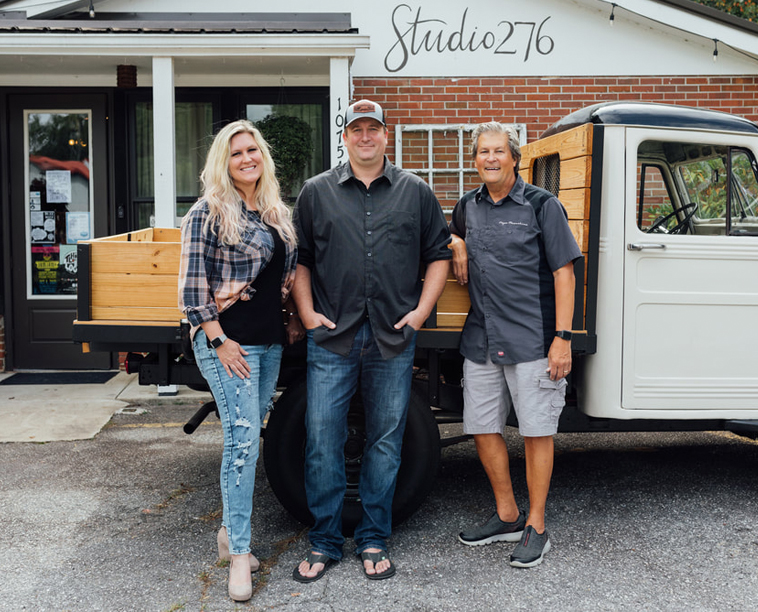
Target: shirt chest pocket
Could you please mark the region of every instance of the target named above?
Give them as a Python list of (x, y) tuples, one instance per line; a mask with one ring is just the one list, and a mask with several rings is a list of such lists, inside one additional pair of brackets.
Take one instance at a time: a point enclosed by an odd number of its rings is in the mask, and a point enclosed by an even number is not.
[(417, 225), (415, 217), (412, 213), (404, 212), (391, 212), (386, 219), (387, 239), (392, 243), (396, 245), (407, 245), (414, 241), (417, 230)]
[(517, 263), (525, 257), (528, 253), (528, 245), (532, 232), (527, 224), (515, 222), (498, 222), (488, 234), (488, 238), (489, 246), (498, 260), (510, 263)]

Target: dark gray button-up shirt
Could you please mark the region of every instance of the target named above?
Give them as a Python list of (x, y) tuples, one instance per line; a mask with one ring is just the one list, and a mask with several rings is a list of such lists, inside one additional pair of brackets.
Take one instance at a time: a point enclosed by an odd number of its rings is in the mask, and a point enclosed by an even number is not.
[(493, 202), (485, 185), (468, 193), (456, 204), (450, 226), (451, 232), (465, 238), (469, 260), (469, 289), (471, 307), (463, 330), (460, 349), (463, 356), (477, 363), (486, 363), (487, 352), (494, 364), (524, 363), (546, 357), (555, 334), (555, 297), (553, 272), (582, 256), (569, 227), (565, 210), (559, 200), (549, 192), (524, 182), (520, 175), (509, 194), (497, 203)]
[(385, 158), (384, 172), (367, 188), (354, 175), (348, 162), (306, 181), (298, 197), (294, 222), (298, 233), (298, 262), (311, 270), (314, 307), (337, 325), (334, 331), (322, 326), (314, 330), (314, 340), (321, 346), (338, 354), (347, 355), (359, 327), (368, 315), (379, 350), (384, 358), (396, 357), (409, 345), (414, 333), (410, 325), (399, 331), (392, 326), (418, 305), (422, 287), (421, 274), (431, 261), (451, 259), (449, 230), (440, 205), (427, 183), (418, 177), (394, 166)]

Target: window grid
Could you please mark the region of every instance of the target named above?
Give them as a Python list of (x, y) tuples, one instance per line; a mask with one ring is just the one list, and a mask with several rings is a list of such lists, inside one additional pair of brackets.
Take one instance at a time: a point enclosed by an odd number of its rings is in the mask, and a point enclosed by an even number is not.
[[(478, 124), (429, 124), (427, 125), (397, 125), (395, 135), (395, 147), (396, 165), (420, 176), (426, 176), (428, 184), (434, 190), (435, 176), (454, 175), (458, 180), (458, 199), (465, 193), (465, 175), (476, 175), (477, 171), (472, 165), (467, 152), (468, 144), (471, 134)], [(457, 134), (457, 164), (453, 167), (440, 167), (440, 164), (435, 164), (436, 159), (434, 143), (434, 133), (441, 133), (446, 136), (450, 132)], [(426, 146), (425, 165), (423, 165), (424, 156), (418, 156), (404, 152), (404, 137), (414, 132), (426, 135)], [(518, 133), (520, 146), (525, 146), (527, 134), (526, 124), (520, 123), (508, 125)], [(409, 162), (413, 159), (422, 163), (421, 167), (408, 167)], [(442, 207), (446, 214), (452, 213), (452, 207)], [(470, 165), (463, 165), (466, 159)]]

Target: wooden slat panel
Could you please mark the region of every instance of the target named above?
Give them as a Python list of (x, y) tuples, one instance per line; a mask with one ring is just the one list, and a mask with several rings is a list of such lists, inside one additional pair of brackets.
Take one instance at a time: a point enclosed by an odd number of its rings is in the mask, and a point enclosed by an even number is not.
[(591, 185), (591, 164), (592, 158), (589, 156), (585, 157), (581, 157), (561, 162), (560, 175), (560, 190), (580, 188), (589, 188)]
[(558, 195), (559, 199), (566, 209), (569, 219), (578, 220), (588, 218), (589, 216), (590, 190), (585, 188), (575, 189), (561, 190)]
[(122, 234), (114, 235), (97, 238), (82, 242), (94, 243), (105, 242), (113, 242), (128, 241), (129, 239), (130, 233), (124, 233)]
[(549, 137), (529, 143), (521, 148), (522, 157), (521, 162), (521, 167), (531, 167), (535, 158), (558, 153), (562, 162), (578, 157), (591, 156), (592, 152), (592, 146), (593, 124), (586, 124)]
[(102, 243), (94, 242), (90, 245), (91, 253), (91, 268), (93, 275), (104, 273), (171, 275), (178, 276), (181, 244), (169, 242), (163, 243), (135, 242)]
[(178, 307), (178, 277), (170, 278), (162, 275), (126, 274), (109, 274), (92, 274), (92, 307), (122, 306), (157, 307)]
[(438, 312), (437, 319), (437, 323), (438, 327), (444, 327), (455, 328), (459, 329), (463, 327), (466, 319), (466, 315), (440, 314)]
[(589, 222), (581, 220), (569, 220), (569, 226), (583, 254), (587, 254), (588, 248)]
[(179, 243), (181, 240), (181, 228), (153, 228), (153, 233), (152, 242), (175, 242)]
[(437, 303), (437, 309), (438, 325), (440, 325), (439, 318), (442, 315), (463, 315), (464, 319), (470, 307), (470, 303), (467, 286), (461, 286), (452, 278), (448, 278), (444, 291)]
[(156, 324), (171, 325), (176, 326), (184, 316), (177, 307), (172, 308), (168, 307), (92, 307), (92, 316), (93, 320), (100, 322), (106, 321), (113, 322), (124, 320), (133, 322), (133, 324), (154, 322)]
[(153, 241), (154, 228), (147, 228), (145, 229), (139, 230), (131, 232), (131, 241), (136, 242), (149, 242)]

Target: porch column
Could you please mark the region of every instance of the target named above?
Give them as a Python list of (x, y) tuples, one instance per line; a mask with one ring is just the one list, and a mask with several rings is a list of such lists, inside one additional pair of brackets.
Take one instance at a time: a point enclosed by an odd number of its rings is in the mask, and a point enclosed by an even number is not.
[(153, 57), (152, 65), (153, 79), (152, 83), (153, 95), (154, 176), (155, 218), (155, 227), (176, 227), (176, 190), (175, 127), (175, 99), (173, 57)]
[(347, 153), (342, 140), (342, 133), (344, 126), (344, 114), (350, 103), (350, 88), (349, 59), (342, 57), (331, 57), (330, 62), (330, 126), (329, 135), (330, 139), (331, 165), (333, 167), (347, 160)]

